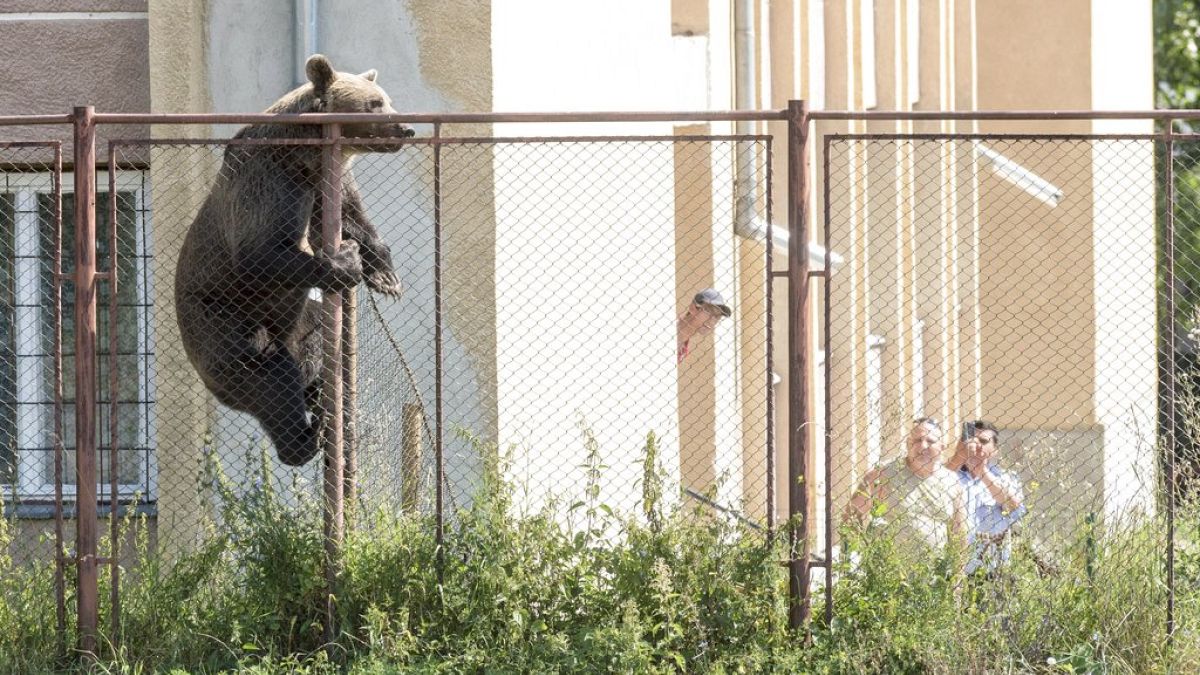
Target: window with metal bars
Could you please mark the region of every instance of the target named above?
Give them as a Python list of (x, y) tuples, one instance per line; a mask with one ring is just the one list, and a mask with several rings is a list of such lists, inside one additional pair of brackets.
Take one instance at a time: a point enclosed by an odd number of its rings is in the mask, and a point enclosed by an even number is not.
[[(51, 178), (44, 173), (0, 175), (0, 478), (7, 501), (36, 502), (54, 496), (54, 208)], [(148, 212), (144, 203), (144, 176), (139, 172), (123, 172), (116, 191), (116, 220), (113, 224), (106, 176), (100, 176), (96, 202), (98, 270), (107, 271), (111, 261), (113, 226), (116, 230), (117, 298), (113, 299), (109, 282), (102, 280), (97, 283), (97, 458), (98, 494), (106, 501), (111, 481), (113, 396), (116, 400), (118, 496), (127, 501), (136, 495), (141, 502), (153, 500), (153, 460), (150, 409), (152, 405), (151, 330), (149, 321)], [(74, 288), (69, 281), (62, 285), (63, 484), (65, 496), (73, 496), (75, 479)], [(69, 192), (70, 178), (64, 174), (62, 204), (62, 271), (68, 279), (74, 271), (74, 195)], [(115, 353), (110, 338), (110, 317), (116, 312)], [(118, 368), (117, 391), (110, 391), (110, 368)]]

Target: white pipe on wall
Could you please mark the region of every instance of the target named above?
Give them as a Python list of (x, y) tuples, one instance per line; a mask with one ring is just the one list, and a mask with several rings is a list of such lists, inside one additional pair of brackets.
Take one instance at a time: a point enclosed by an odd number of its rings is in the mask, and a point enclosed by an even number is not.
[(308, 80), (305, 67), (308, 57), (317, 52), (317, 18), (318, 0), (294, 0), (294, 38), (293, 42), (294, 52), (294, 83), (298, 86)]
[[(756, 65), (755, 53), (754, 0), (735, 0), (734, 15), (735, 107), (740, 110), (750, 110), (755, 107), (756, 93), (756, 83), (755, 79)], [(738, 134), (751, 133), (752, 121), (737, 121)]]
[[(753, 110), (756, 106), (756, 67), (754, 9), (755, 0), (734, 0), (734, 70), (735, 108), (739, 110)], [(751, 236), (752, 224), (756, 214), (755, 196), (757, 169), (753, 142), (740, 141), (737, 150), (737, 170), (735, 188), (735, 233), (745, 236)], [(754, 134), (754, 122), (746, 120), (736, 121), (736, 135)]]
[(1053, 209), (1064, 197), (1063, 191), (1053, 184), (1024, 167), (983, 144), (979, 141), (975, 141), (974, 145), (980, 159), (980, 164), (989, 167), (993, 173), (1002, 179), (1016, 186)]

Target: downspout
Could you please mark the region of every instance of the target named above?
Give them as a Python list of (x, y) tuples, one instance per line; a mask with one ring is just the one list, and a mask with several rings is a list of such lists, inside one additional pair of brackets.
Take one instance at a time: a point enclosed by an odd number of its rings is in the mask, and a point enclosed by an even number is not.
[(294, 38), (293, 42), (294, 54), (294, 82), (297, 87), (308, 81), (305, 67), (308, 57), (313, 54), (317, 53), (317, 18), (318, 0), (294, 0)]
[[(754, 0), (734, 0), (734, 70), (735, 110), (752, 110), (757, 106), (754, 13)], [(753, 236), (756, 211), (755, 194), (757, 166), (755, 160), (755, 145), (748, 141), (739, 141), (737, 149), (737, 165), (735, 189), (735, 216), (734, 233), (744, 237)], [(754, 122), (747, 120), (738, 120), (734, 132), (740, 136), (755, 133)]]

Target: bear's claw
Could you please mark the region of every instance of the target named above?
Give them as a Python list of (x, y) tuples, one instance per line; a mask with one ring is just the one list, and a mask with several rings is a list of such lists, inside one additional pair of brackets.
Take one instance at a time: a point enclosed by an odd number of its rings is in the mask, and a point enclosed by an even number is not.
[(368, 287), (377, 292), (396, 298), (400, 298), (403, 292), (403, 287), (401, 281), (395, 273), (378, 271), (367, 275), (366, 280)]

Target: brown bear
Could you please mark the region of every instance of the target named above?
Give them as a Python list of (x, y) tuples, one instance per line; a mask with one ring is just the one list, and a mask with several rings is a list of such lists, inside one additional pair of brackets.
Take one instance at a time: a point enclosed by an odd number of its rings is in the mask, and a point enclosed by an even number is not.
[[(266, 430), (282, 463), (297, 466), (305, 464), (318, 453), (320, 366), (323, 344), (320, 328), (320, 304), (308, 298), (311, 289), (335, 291), (352, 287), (365, 278), (369, 288), (397, 297), (402, 290), (389, 253), (367, 216), (349, 165), (354, 154), (366, 151), (395, 151), (399, 144), (345, 146), (342, 185), (343, 243), (332, 257), (321, 254), (321, 146), (277, 144), (234, 144), (226, 147), (221, 169), (187, 233), (178, 258), (175, 281), (176, 317), (186, 354), (206, 386), (221, 403), (254, 416)], [(355, 74), (334, 71), (326, 56), (314, 55), (305, 64), (309, 82), (281, 97), (266, 113), (395, 113), (388, 96), (376, 83), (376, 70)], [(323, 129), (318, 125), (260, 124), (241, 128), (235, 139), (288, 139), (321, 138)], [(343, 137), (401, 139), (414, 135), (409, 126), (393, 123), (342, 124)]]

